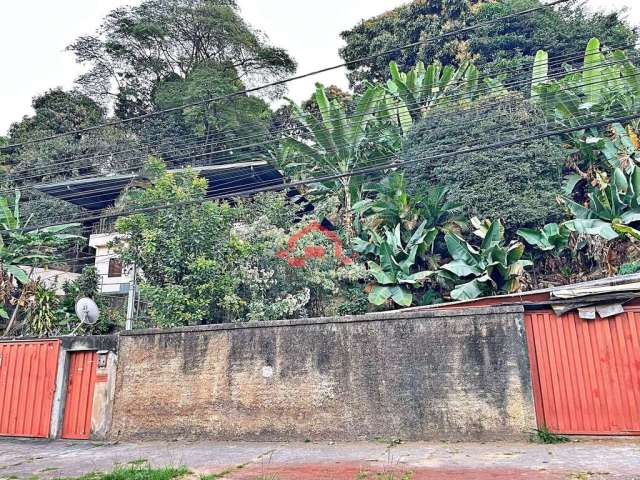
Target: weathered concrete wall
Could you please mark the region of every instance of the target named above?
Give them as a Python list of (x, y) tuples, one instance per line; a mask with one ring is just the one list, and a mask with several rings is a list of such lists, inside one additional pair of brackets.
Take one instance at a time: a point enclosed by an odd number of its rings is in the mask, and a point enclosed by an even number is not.
[(105, 367), (97, 367), (97, 379), (94, 391), (91, 421), (91, 439), (97, 440), (101, 440), (107, 437), (112, 419), (112, 413), (115, 390), (115, 383), (117, 364), (117, 355), (113, 352), (102, 352), (107, 355)]
[(521, 437), (535, 425), (522, 307), (496, 307), (465, 310), (395, 313), (353, 317), (188, 328), (169, 331), (144, 331), (121, 334), (120, 340), (115, 403), (110, 437), (131, 439), (200, 437), (251, 440), (321, 439), (352, 440), (379, 437), (408, 439), (484, 439)]

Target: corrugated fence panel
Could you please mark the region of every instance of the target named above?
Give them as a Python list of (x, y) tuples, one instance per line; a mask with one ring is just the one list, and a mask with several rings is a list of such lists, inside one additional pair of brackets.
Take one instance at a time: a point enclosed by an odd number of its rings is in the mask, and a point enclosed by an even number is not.
[(45, 438), (49, 436), (53, 399), (54, 395), (60, 345), (60, 341), (49, 341), (0, 343), (0, 435), (7, 436), (17, 436)]
[(551, 311), (528, 311), (525, 316), (537, 419), (539, 426), (545, 426), (553, 433), (579, 434), (640, 435), (640, 310), (631, 308), (625, 313), (609, 319), (583, 320), (574, 312), (558, 317)]

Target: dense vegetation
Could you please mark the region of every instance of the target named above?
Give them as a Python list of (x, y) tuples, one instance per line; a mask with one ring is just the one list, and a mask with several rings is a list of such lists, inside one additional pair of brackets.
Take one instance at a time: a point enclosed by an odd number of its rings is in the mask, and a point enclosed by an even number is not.
[[(458, 150), (462, 145), (472, 147), (508, 141), (544, 130), (547, 125), (543, 113), (516, 94), (497, 105), (492, 101), (485, 100), (477, 102), (472, 109), (467, 109), (457, 114), (432, 116), (420, 121), (405, 141), (404, 157), (405, 161), (420, 160), (406, 168), (414, 189), (425, 183), (447, 185), (450, 189), (450, 199), (462, 206), (465, 214), (482, 218), (502, 218), (512, 230), (522, 227), (537, 226), (559, 220), (563, 213), (556, 199), (562, 192), (565, 151), (557, 141), (545, 139), (529, 143), (524, 149), (522, 144), (458, 155), (445, 155)], [(434, 160), (427, 157), (442, 155)]]
[[(636, 270), (640, 232), (639, 121), (615, 123), (521, 143), (520, 138), (638, 111), (640, 92), (635, 54), (624, 47), (637, 36), (617, 15), (588, 15), (578, 6), (564, 6), (418, 47), (379, 57), (350, 72), (354, 93), (318, 84), (312, 98), (300, 106), (292, 102), (273, 113), (266, 99), (244, 94), (176, 109), (148, 120), (89, 131), (8, 151), (3, 158), (9, 173), (3, 177), (3, 187), (19, 187), (28, 194), (27, 202), (3, 194), (1, 315), (11, 318), (11, 328), (28, 334), (47, 335), (72, 330), (70, 307), (78, 295), (98, 297), (90, 269), (59, 298), (18, 266), (60, 265), (66, 248), (81, 241), (73, 224), (24, 235), (14, 217), (22, 210), (34, 222), (65, 210), (29, 190), (25, 175), (39, 181), (122, 170), (143, 171), (147, 180), (126, 188), (113, 211), (141, 210), (116, 221), (117, 240), (113, 245), (127, 266), (140, 271), (141, 316), (148, 325), (164, 326), (346, 314), (474, 298)], [(92, 69), (78, 81), (81, 92), (51, 91), (33, 101), (36, 113), (13, 126), (6, 143), (89, 127), (106, 119), (109, 104), (119, 119), (235, 92), (253, 83), (284, 76), (296, 66), (292, 60), (244, 22), (232, 0), (146, 0), (140, 6), (112, 11), (96, 36), (81, 38), (69, 48)], [(418, 1), (363, 23), (343, 35), (348, 42), (342, 53), (347, 60), (538, 5), (537, 0), (439, 2)], [(239, 161), (244, 158), (267, 158), (290, 180), (327, 177), (293, 191), (225, 201), (207, 199), (207, 181), (190, 168), (171, 174), (166, 167)], [(107, 317), (95, 330), (105, 331), (123, 320), (102, 298)], [(177, 152), (167, 147), (172, 139), (197, 135), (200, 141)], [(524, 70), (517, 85), (491, 72), (518, 67)], [(312, 202), (313, 209), (301, 210), (300, 198)], [(152, 136), (168, 141), (149, 144)], [(268, 141), (241, 141), (249, 137)]]
[[(590, 38), (597, 37), (613, 48), (622, 48), (635, 45), (638, 39), (637, 33), (622, 21), (622, 12), (589, 14), (578, 0), (529, 15), (517, 16), (508, 20), (496, 22), (488, 26), (468, 31), (464, 34), (438, 38), (442, 35), (467, 26), (484, 23), (544, 4), (539, 0), (504, 0), (500, 1), (474, 0), (419, 0), (364, 21), (341, 35), (347, 45), (340, 52), (343, 59), (348, 62), (367, 57), (367, 61), (354, 63), (348, 66), (351, 85), (358, 90), (368, 81), (386, 81), (389, 60), (394, 60), (405, 71), (422, 61), (429, 63), (437, 60), (444, 64), (459, 65), (466, 60), (472, 61), (484, 72), (492, 76), (503, 70), (511, 75), (530, 64), (538, 49), (546, 49), (553, 58), (562, 58), (566, 63), (580, 64), (581, 58), (577, 55), (578, 46), (586, 44)], [(418, 42), (424, 42), (414, 46), (379, 56), (373, 55)]]

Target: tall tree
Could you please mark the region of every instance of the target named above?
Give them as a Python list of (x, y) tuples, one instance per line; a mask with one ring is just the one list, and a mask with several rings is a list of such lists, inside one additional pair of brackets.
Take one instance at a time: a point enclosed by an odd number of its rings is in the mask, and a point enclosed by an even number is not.
[(110, 127), (81, 133), (68, 133), (88, 128), (106, 121), (105, 111), (93, 100), (76, 91), (67, 91), (57, 88), (35, 97), (32, 103), (35, 115), (27, 116), (12, 125), (9, 132), (9, 143), (18, 144), (32, 140), (62, 134), (69, 134), (53, 139), (36, 143), (29, 143), (6, 153), (5, 158), (11, 168), (4, 180), (16, 186), (32, 185), (38, 182), (68, 178), (75, 175), (102, 174), (127, 166), (136, 154), (125, 151), (136, 143), (133, 136), (120, 129)]
[[(159, 148), (156, 154), (160, 155), (168, 162), (184, 163), (184, 158), (190, 158), (191, 165), (252, 160), (266, 153), (265, 144), (269, 133), (268, 129), (271, 118), (271, 111), (268, 104), (258, 97), (247, 95), (238, 95), (226, 100), (202, 103), (188, 108), (175, 110), (153, 122), (155, 128), (142, 130), (139, 134), (147, 136), (150, 132), (157, 131), (165, 137), (170, 136), (180, 139), (181, 132), (197, 137), (191, 142), (182, 142), (180, 149), (176, 151), (171, 142)], [(204, 99), (231, 94), (245, 88), (233, 65), (206, 61), (193, 68), (184, 79), (177, 76), (158, 85), (153, 98), (154, 106), (159, 109), (176, 107), (197, 99)]]
[(122, 118), (149, 110), (156, 87), (164, 81), (177, 77), (184, 79), (203, 63), (214, 63), (232, 66), (236, 79), (248, 84), (281, 78), (295, 70), (296, 64), (284, 50), (270, 45), (263, 34), (249, 26), (242, 18), (234, 0), (145, 0), (139, 6), (118, 8), (109, 13), (96, 34), (79, 38), (69, 47), (79, 63), (90, 66), (90, 70), (76, 80), (82, 90), (93, 98), (110, 102), (116, 100), (116, 113)]
[[(516, 17), (489, 27), (479, 28), (460, 35), (452, 35), (445, 39), (430, 42), (426, 40), (469, 26), (542, 5), (541, 0), (504, 0), (500, 1), (476, 0), (417, 0), (364, 22), (340, 34), (347, 44), (340, 52), (345, 61), (350, 62), (348, 74), (352, 87), (359, 89), (367, 81), (382, 81), (386, 79), (389, 61), (396, 60), (401, 71), (407, 71), (421, 61), (428, 64), (437, 59), (444, 64), (459, 65), (466, 60), (472, 60), (478, 68), (490, 75), (529, 64), (538, 49), (546, 49), (556, 58), (573, 54), (580, 61), (577, 50), (593, 36), (599, 37), (604, 44), (613, 46), (626, 45), (633, 46), (638, 38), (637, 33), (623, 19), (624, 11), (591, 14), (576, 0), (562, 6)], [(378, 56), (374, 54), (417, 42), (424, 42), (415, 46)], [(366, 61), (355, 61), (370, 56)]]
[[(78, 176), (101, 175), (118, 171), (126, 171), (141, 161), (136, 159), (139, 155), (136, 136), (119, 128), (111, 127), (70, 134), (106, 121), (105, 111), (95, 102), (77, 91), (67, 91), (57, 88), (35, 97), (32, 103), (35, 115), (25, 117), (11, 126), (7, 144), (28, 143), (3, 152), (0, 161), (4, 166), (0, 168), (0, 187), (5, 193), (19, 187), (24, 193), (23, 212), (33, 216), (32, 223), (37, 224), (81, 216), (83, 210), (72, 204), (55, 199), (29, 188), (35, 184), (68, 179)], [(32, 143), (28, 141), (61, 134), (64, 135), (45, 141)]]

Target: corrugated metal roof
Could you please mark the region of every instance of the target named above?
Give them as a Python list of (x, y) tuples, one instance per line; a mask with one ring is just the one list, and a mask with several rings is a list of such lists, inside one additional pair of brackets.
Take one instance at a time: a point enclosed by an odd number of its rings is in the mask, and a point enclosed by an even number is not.
[(560, 304), (564, 300), (568, 304), (573, 299), (580, 297), (594, 297), (598, 301), (604, 301), (609, 298), (619, 301), (637, 296), (640, 292), (640, 274), (631, 274), (600, 279), (568, 285), (503, 295), (499, 295), (468, 300), (451, 302), (440, 304), (416, 307), (412, 307), (405, 310), (415, 310), (470, 307), (492, 305), (517, 304), (534, 304), (545, 303), (549, 304), (553, 301)]
[[(191, 168), (201, 176), (208, 180), (207, 196), (227, 195), (231, 196), (241, 194), (258, 186), (262, 187), (283, 184), (283, 177), (277, 170), (266, 161), (259, 160), (229, 164), (222, 164)], [(39, 191), (89, 210), (99, 210), (111, 206), (125, 188), (133, 181), (137, 179), (144, 180), (143, 176), (138, 174), (99, 176), (40, 185), (33, 187)], [(183, 169), (175, 169), (168, 172), (175, 173)]]

